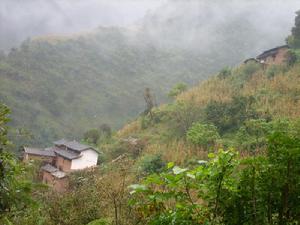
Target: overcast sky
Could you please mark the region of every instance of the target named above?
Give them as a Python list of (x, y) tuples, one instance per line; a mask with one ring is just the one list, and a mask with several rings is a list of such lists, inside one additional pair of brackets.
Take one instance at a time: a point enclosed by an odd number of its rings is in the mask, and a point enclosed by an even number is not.
[[(213, 7), (215, 13), (202, 21), (208, 25), (212, 24), (216, 21), (227, 20), (233, 14), (243, 14), (251, 19), (255, 24), (263, 29), (277, 29), (279, 35), (286, 36), (290, 29), (293, 23), (294, 11), (300, 8), (300, 0), (194, 0), (0, 0), (0, 49), (8, 49), (18, 44), (28, 37), (50, 34), (70, 33), (92, 29), (101, 26), (128, 26), (136, 23), (142, 19), (148, 12), (155, 12), (161, 18), (169, 19), (172, 14), (177, 15), (181, 20), (191, 21), (183, 24), (185, 26), (191, 27), (199, 18), (196, 14), (202, 13), (205, 17), (205, 8), (208, 2), (217, 5)], [(229, 3), (229, 7), (224, 7), (225, 3)]]
[(166, 0), (0, 0), (0, 47), (4, 45), (10, 45), (25, 39), (29, 36), (42, 35), (52, 33), (65, 33), (74, 32), (91, 29), (100, 26), (126, 26), (134, 23), (144, 17), (147, 12), (153, 10), (162, 4)]

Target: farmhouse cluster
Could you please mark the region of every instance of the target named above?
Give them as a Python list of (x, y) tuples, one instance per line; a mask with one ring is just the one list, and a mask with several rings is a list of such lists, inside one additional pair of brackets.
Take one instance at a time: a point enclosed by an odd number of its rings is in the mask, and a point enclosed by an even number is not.
[(76, 141), (70, 141), (62, 139), (58, 141), (54, 142), (54, 146), (48, 148), (42, 149), (24, 147), (23, 161), (36, 160), (42, 161), (43, 165), (41, 168), (41, 178), (43, 182), (53, 187), (53, 189), (60, 192), (65, 191), (68, 187), (68, 174), (74, 171), (87, 169), (97, 166), (98, 154), (99, 154), (95, 149), (90, 146), (82, 144)]
[(288, 45), (284, 45), (274, 48), (273, 48), (264, 52), (255, 58), (250, 58), (244, 61), (245, 65), (246, 64), (250, 62), (260, 63), (264, 65), (278, 65), (282, 64), (286, 62), (288, 53), (290, 48)]

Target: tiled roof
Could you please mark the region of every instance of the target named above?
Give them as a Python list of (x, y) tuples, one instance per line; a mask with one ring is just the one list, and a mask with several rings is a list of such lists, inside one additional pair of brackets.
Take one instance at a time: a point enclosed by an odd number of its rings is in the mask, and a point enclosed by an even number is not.
[(65, 139), (63, 139), (53, 142), (54, 144), (58, 146), (63, 145), (68, 142), (69, 142), (69, 141)]
[(53, 165), (47, 164), (46, 165), (41, 167), (41, 169), (46, 171), (50, 173), (52, 173), (58, 171), (58, 169), (57, 168), (52, 166)]
[(44, 149), (47, 151), (51, 151), (55, 152), (56, 150), (60, 150), (61, 148), (54, 146), (50, 147)]
[(62, 171), (61, 172), (58, 168), (51, 166), (53, 165), (47, 164), (45, 166), (41, 167), (41, 169), (50, 173), (55, 177), (60, 179), (65, 177), (66, 175), (66, 173)]
[(46, 150), (45, 148), (45, 150), (37, 148), (32, 148), (24, 147), (24, 151), (25, 153), (35, 155), (40, 156), (55, 157), (55, 155), (54, 151), (50, 150), (51, 149)]
[(258, 62), (260, 62), (256, 59), (254, 58), (251, 58), (247, 59), (243, 62), (246, 63), (247, 63), (251, 61)]
[(265, 58), (274, 54), (277, 54), (278, 50), (284, 48), (291, 48), (287, 45), (282, 45), (284, 46), (278, 46), (280, 47), (273, 48), (264, 52), (258, 56), (257, 55), (257, 59), (261, 59)]
[(77, 151), (81, 151), (80, 152), (91, 148), (91, 147), (80, 143), (74, 140), (69, 142), (68, 142), (63, 145), (70, 149)]
[(71, 160), (76, 159), (81, 157), (80, 153), (77, 153), (73, 151), (62, 149), (58, 149), (54, 151), (56, 152), (55, 153), (67, 159)]

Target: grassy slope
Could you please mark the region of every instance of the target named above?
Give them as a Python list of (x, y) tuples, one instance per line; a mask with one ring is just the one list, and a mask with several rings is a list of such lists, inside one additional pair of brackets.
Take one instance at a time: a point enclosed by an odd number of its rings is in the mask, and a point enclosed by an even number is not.
[[(179, 164), (185, 163), (191, 159), (204, 157), (206, 153), (197, 148), (188, 144), (185, 140), (185, 133), (178, 134), (178, 120), (173, 117), (179, 114), (177, 111), (174, 115), (174, 109), (179, 104), (192, 105), (192, 108), (180, 108), (179, 113), (184, 119), (189, 117), (188, 111), (195, 109), (200, 116), (200, 122), (203, 111), (211, 101), (224, 102), (228, 102), (232, 101), (233, 97), (253, 97), (254, 101), (253, 106), (260, 117), (265, 117), (266, 114), (272, 117), (273, 120), (282, 118), (295, 119), (300, 118), (300, 63), (289, 69), (284, 66), (274, 67), (270, 67), (266, 69), (261, 68), (255, 65), (241, 65), (240, 67), (233, 69), (231, 75), (224, 79), (216, 76), (181, 94), (174, 103), (162, 106), (155, 110), (159, 122), (151, 122), (145, 126), (145, 118), (139, 118), (135, 121), (127, 125), (117, 133), (118, 138), (133, 137), (137, 137), (147, 142), (143, 155), (160, 153), (166, 161), (173, 161)], [(223, 140), (234, 138), (234, 133), (226, 132), (222, 137)]]

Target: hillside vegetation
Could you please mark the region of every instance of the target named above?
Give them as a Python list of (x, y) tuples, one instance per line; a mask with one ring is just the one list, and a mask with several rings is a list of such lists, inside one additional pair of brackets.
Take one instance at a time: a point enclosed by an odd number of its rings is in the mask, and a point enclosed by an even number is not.
[[(232, 69), (226, 68), (214, 77), (179, 95), (174, 102), (154, 109), (152, 115), (141, 117), (118, 132), (117, 138), (125, 140), (129, 137), (139, 140), (139, 145), (124, 148), (124, 152), (136, 159), (134, 167), (136, 176), (149, 176), (138, 184), (131, 186), (132, 194), (130, 202), (144, 223), (151, 224), (275, 224), (297, 224), (299, 220), (299, 190), (300, 180), (297, 174), (300, 170), (299, 160), (300, 154), (300, 116), (299, 112), (300, 104), (300, 62), (292, 66), (285, 65), (263, 66), (258, 63), (248, 63)], [(104, 148), (110, 145), (103, 144), (102, 148), (107, 150), (106, 154), (110, 155), (117, 146), (114, 142), (114, 148)]]
[[(259, 63), (244, 64), (232, 69), (227, 68), (208, 80), (202, 82), (197, 86), (178, 95), (174, 102), (152, 109), (152, 113), (141, 116), (113, 135), (104, 126), (100, 131), (94, 130), (86, 133), (85, 139), (92, 144), (98, 144), (103, 153), (100, 158), (101, 165), (98, 170), (74, 173), (71, 177), (71, 189), (62, 195), (42, 189), (35, 189), (35, 206), (27, 203), (27, 208), (17, 215), (12, 212), (4, 214), (14, 224), (64, 224), (68, 225), (95, 224), (174, 224), (178, 225), (213, 224), (296, 224), (299, 219), (299, 168), (299, 147), (300, 123), (299, 119), (300, 95), (300, 62), (290, 66), (286, 65), (262, 67)], [(31, 170), (30, 179), (36, 176)]]
[[(242, 11), (237, 10), (233, 13), (232, 9), (240, 6), (240, 2), (232, 1), (227, 2), (207, 1), (196, 3), (176, 1), (167, 1), (163, 6), (150, 13), (135, 26), (129, 28), (109, 27), (101, 27), (89, 32), (83, 32), (72, 35), (51, 35), (31, 38), (24, 42), (19, 47), (12, 49), (7, 55), (0, 53), (0, 100), (9, 106), (12, 111), (10, 125), (16, 129), (15, 133), (10, 135), (17, 145), (46, 145), (53, 140), (61, 138), (79, 138), (87, 130), (91, 128), (98, 128), (103, 124), (107, 124), (116, 129), (121, 127), (129, 120), (135, 117), (145, 109), (143, 95), (145, 88), (149, 88), (154, 95), (158, 104), (167, 102), (169, 100), (166, 96), (172, 86), (179, 82), (183, 82), (193, 86), (200, 80), (204, 80), (211, 74), (215, 73), (225, 66), (233, 66), (239, 63), (247, 57), (255, 55), (261, 51), (278, 44), (287, 33), (291, 22), (287, 16), (281, 16), (280, 12), (275, 11), (276, 15), (258, 26), (254, 19), (260, 18), (265, 15), (263, 8), (251, 3), (243, 3)], [(277, 26), (269, 29), (275, 18)], [(217, 18), (211, 19), (217, 13)]]
[[(157, 106), (152, 91), (147, 88), (144, 93), (146, 105), (144, 112), (117, 132), (113, 132), (107, 124), (96, 127), (94, 123), (82, 137), (85, 142), (98, 147), (101, 153), (98, 159), (99, 165), (93, 169), (74, 171), (68, 174), (69, 189), (62, 193), (55, 192), (49, 185), (40, 183), (40, 162), (33, 160), (26, 164), (18, 162), (9, 151), (11, 144), (8, 123), (9, 108), (0, 103), (0, 223), (7, 225), (83, 225), (130, 225), (134, 224), (163, 225), (296, 225), (300, 224), (300, 110), (300, 10), (296, 18), (295, 26), (287, 40), (290, 47), (284, 61), (279, 65), (267, 65), (253, 60), (236, 67), (227, 67), (205, 81), (190, 89), (183, 83), (176, 84), (167, 95), (173, 98), (172, 102)], [(27, 111), (18, 111), (27, 123), (34, 126), (43, 124), (43, 127), (36, 127), (36, 131), (49, 129), (41, 138), (48, 139), (48, 134), (57, 135), (52, 126), (63, 127), (70, 121), (75, 135), (78, 128), (82, 129), (88, 124), (86, 114), (94, 115), (94, 109), (101, 106), (89, 107), (90, 111), (81, 111), (79, 102), (84, 105), (98, 95), (91, 91), (97, 84), (106, 90), (102, 82), (94, 80), (92, 73), (81, 78), (81, 68), (73, 65), (80, 60), (92, 70), (97, 65), (110, 74), (109, 79), (114, 78), (118, 87), (114, 91), (126, 98), (121, 88), (121, 84), (138, 92), (140, 83), (127, 82), (127, 77), (119, 77), (134, 68), (132, 57), (129, 63), (131, 67), (119, 67), (122, 71), (111, 71), (112, 67), (105, 67), (106, 64), (96, 64), (98, 57), (93, 60), (77, 59), (76, 49), (73, 45), (84, 44), (80, 40), (91, 36), (78, 36), (76, 39), (39, 38), (24, 44), (21, 49), (13, 51), (0, 62), (4, 77), (2, 87), (6, 92), (11, 92), (15, 95), (0, 95), (9, 102), (26, 107), (26, 102), (32, 102), (34, 109), (45, 110), (43, 115), (41, 111), (27, 120)], [(44, 57), (48, 60), (51, 79), (46, 81), (40, 72), (46, 64), (41, 67), (38, 61)], [(139, 59), (144, 59), (142, 54), (150, 49), (139, 42)], [(177, 59), (167, 70), (179, 73)], [(52, 49), (61, 45), (67, 49), (54, 55)], [(14, 81), (18, 82), (20, 89), (7, 89)], [(78, 113), (80, 120), (71, 120), (67, 115)], [(110, 28), (105, 43), (114, 40)], [(151, 62), (155, 62), (155, 68), (163, 68), (155, 56)], [(88, 56), (92, 48), (79, 48)], [(105, 74), (93, 72), (107, 82)], [(131, 55), (121, 51), (126, 57), (120, 57), (118, 63)], [(35, 56), (34, 60), (24, 56), (28, 53)], [(41, 123), (46, 114), (51, 120)], [(48, 85), (56, 88), (57, 92), (47, 89)], [(64, 60), (55, 62), (57, 56)], [(67, 43), (72, 43), (72, 49), (68, 47)], [(96, 51), (105, 49), (106, 44)], [(60, 71), (65, 72), (64, 76), (60, 76)], [(118, 46), (118, 54), (123, 46)], [(116, 63), (110, 59), (106, 63)], [(160, 83), (156, 81), (156, 87), (160, 87)], [(70, 91), (74, 91), (68, 96), (64, 96)], [(179, 59), (189, 61), (188, 57)], [(24, 59), (29, 60), (23, 66)], [(76, 95), (78, 89), (82, 94)], [(65, 97), (60, 98), (56, 93)]]
[[(231, 69), (228, 68), (221, 71), (218, 75), (179, 95), (176, 99), (174, 103), (164, 105), (154, 110), (154, 118), (142, 117), (126, 126), (117, 133), (118, 137), (122, 138), (135, 137), (144, 140), (147, 144), (142, 154), (161, 154), (166, 161), (171, 161), (182, 164), (187, 160), (198, 157), (202, 150), (208, 150), (220, 146), (230, 147), (235, 147), (243, 151), (245, 147), (255, 150), (256, 146), (250, 146), (246, 146), (248, 140), (239, 140), (238, 137), (249, 126), (255, 126), (253, 123), (257, 122), (258, 127), (276, 120), (294, 120), (299, 118), (300, 99), (300, 64), (298, 63), (293, 67), (289, 68), (286, 66), (270, 66), (265, 69), (258, 64), (251, 63)], [(218, 135), (212, 145), (195, 145), (187, 140), (186, 134), (195, 123), (211, 124), (217, 128)]]
[[(98, 127), (104, 123), (109, 124), (114, 128), (119, 127), (129, 119), (133, 117), (144, 110), (143, 93), (145, 88), (149, 87), (159, 101), (166, 100), (166, 94), (171, 86), (180, 81), (190, 83), (194, 80), (204, 78), (207, 73), (202, 69), (204, 65), (199, 65), (196, 58), (191, 58), (186, 52), (164, 51), (155, 47), (148, 43), (135, 40), (131, 41), (122, 30), (111, 28), (101, 28), (93, 33), (71, 37), (49, 37), (37, 38), (24, 42), (19, 49), (13, 49), (7, 57), (2, 57), (0, 61), (0, 99), (12, 109), (12, 126), (28, 130), (33, 134), (35, 144), (46, 144), (60, 137), (80, 137), (89, 127)], [(196, 71), (204, 72), (196, 75)]]

